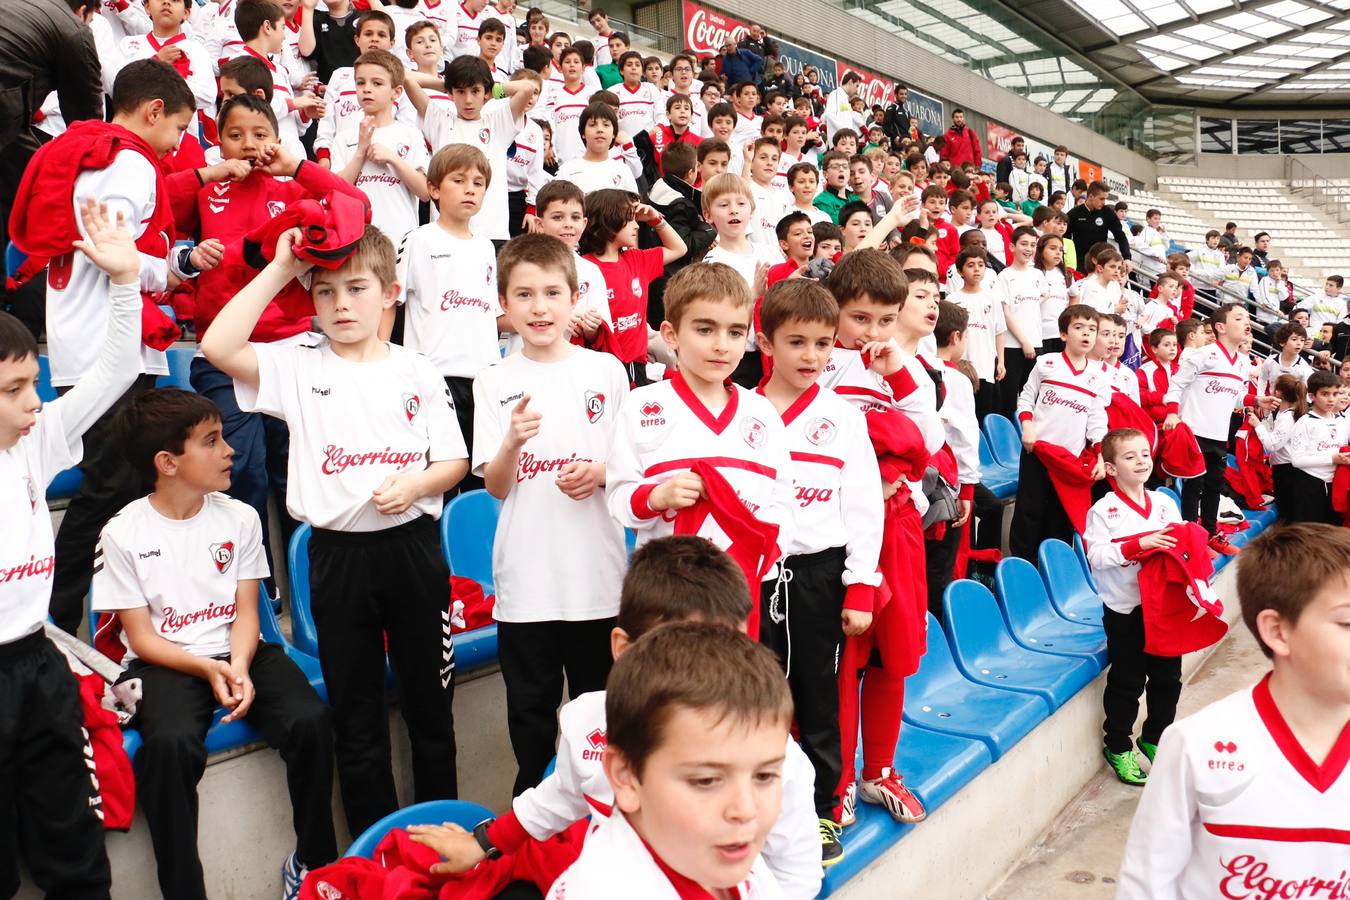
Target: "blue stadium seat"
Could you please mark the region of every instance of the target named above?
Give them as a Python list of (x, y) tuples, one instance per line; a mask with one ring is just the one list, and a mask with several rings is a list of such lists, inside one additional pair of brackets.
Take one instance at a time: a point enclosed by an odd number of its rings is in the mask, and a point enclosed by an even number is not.
[(19, 269), (28, 258), (26, 254), (14, 244), (10, 241), (5, 248), (5, 273), (7, 277), (13, 277), (17, 274)]
[(985, 416), (982, 424), (995, 458), (999, 463), (1016, 471), (1020, 470), (1020, 460), (1022, 449), (1020, 433), (1011, 421), (1000, 414), (992, 413)]
[(1068, 622), (1055, 611), (1039, 573), (1028, 561), (1018, 558), (1005, 558), (996, 566), (995, 579), (998, 601), (1015, 642), (1028, 649), (1075, 658), (1086, 658), (1095, 662), (1099, 671), (1105, 667), (1107, 662), (1105, 632), (1100, 628)]
[(380, 841), (391, 831), (397, 828), (406, 828), (411, 825), (428, 824), (440, 825), (445, 822), (451, 822), (470, 830), (480, 822), (493, 817), (492, 811), (478, 804), (460, 800), (438, 800), (412, 805), (396, 811), (377, 821), (352, 842), (343, 856), (371, 858)]
[(903, 714), (906, 725), (917, 725), (946, 734), (975, 739), (986, 745), (994, 759), (998, 759), (1048, 715), (1048, 705), (1038, 697), (971, 682), (957, 668), (941, 625), (932, 615), (927, 616), (927, 651), (921, 660), (918, 671), (907, 679)]
[(442, 546), (453, 574), (479, 581), (488, 595), (494, 593), (492, 550), (501, 502), (482, 489), (459, 494), (448, 505), (442, 517)]
[(1081, 535), (1074, 533), (1072, 540), (1073, 550), (1078, 559), (1085, 578), (1088, 584), (1094, 592), (1098, 591), (1085, 550)]
[[(919, 797), (930, 814), (943, 804), (992, 763), (992, 755), (981, 740), (936, 731), (906, 722), (901, 731), (897, 749), (896, 768), (904, 777), (905, 782)], [(826, 871), (821, 897), (831, 894), (873, 862), (914, 826), (898, 823), (882, 808), (871, 804), (858, 803), (856, 824), (845, 830), (842, 837), (847, 852), (844, 860)]]
[[(77, 467), (72, 467), (57, 474), (47, 487), (46, 496), (48, 500), (68, 499), (72, 497), (82, 482), (82, 471)], [(39, 372), (37, 392), (42, 403), (54, 401), (57, 397), (57, 392), (51, 381), (50, 365), (47, 355), (38, 355)]]
[(285, 636), (281, 629), (279, 620), (264, 586), (260, 580), (259, 585), (259, 615), (261, 636), (264, 641), (280, 645), (291, 659), (301, 670), (324, 702), (329, 702), (319, 661), (314, 657), (298, 650)]
[(292, 631), (295, 646), (305, 654), (318, 658), (317, 635), (312, 614), (310, 592), (308, 544), (312, 529), (309, 524), (302, 522), (293, 534), (288, 546), (287, 559), (291, 598)]
[(194, 391), (189, 379), (191, 363), (195, 352), (192, 348), (173, 347), (166, 351), (169, 370), (169, 375), (159, 376), (156, 381), (156, 388), (173, 387), (190, 392)]
[(1181, 509), (1181, 503), (1180, 496), (1176, 490), (1166, 486), (1161, 486), (1156, 490), (1172, 498), (1178, 511)]
[(1018, 481), (1018, 475), (1016, 471), (1001, 465), (995, 457), (982, 430), (979, 434), (978, 448), (981, 471), (981, 483), (1000, 499), (1006, 499), (1013, 496), (1016, 492)]
[(1103, 619), (1101, 601), (1095, 589), (1088, 581), (1077, 555), (1067, 544), (1055, 539), (1042, 541), (1038, 551), (1039, 570), (1053, 606), (1060, 615), (1072, 622), (1100, 627)]
[(948, 585), (943, 597), (953, 657), (959, 670), (970, 680), (989, 686), (1031, 694), (1041, 698), (1052, 712), (1060, 707), (1100, 672), (1095, 661), (1039, 653), (1020, 647), (1006, 630), (995, 596), (979, 582), (959, 580)]

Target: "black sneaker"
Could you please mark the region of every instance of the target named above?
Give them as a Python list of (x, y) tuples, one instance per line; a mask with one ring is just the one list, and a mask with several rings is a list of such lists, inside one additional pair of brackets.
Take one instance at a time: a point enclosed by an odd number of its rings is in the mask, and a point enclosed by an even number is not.
[(828, 818), (819, 818), (819, 828), (821, 839), (821, 863), (823, 867), (828, 868), (840, 862), (844, 857), (844, 849), (840, 839), (841, 828), (834, 821)]

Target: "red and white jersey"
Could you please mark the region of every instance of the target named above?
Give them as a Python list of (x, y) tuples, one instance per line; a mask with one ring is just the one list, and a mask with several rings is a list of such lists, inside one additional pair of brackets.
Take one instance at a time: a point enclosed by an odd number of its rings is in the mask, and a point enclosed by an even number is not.
[(378, 531), (401, 525), (426, 514), (438, 519), (443, 504), (440, 493), (418, 499), (401, 515), (385, 515), (376, 510), (371, 495), (391, 474), (420, 471), (436, 462), (469, 458), (442, 376), (424, 356), (392, 343), (384, 359), (356, 363), (336, 356), (326, 338), (313, 347), (252, 343), (259, 364), (259, 386), (256, 391), (236, 381), (235, 395), (242, 411), (269, 413), (289, 423), (291, 444), (288, 460), (287, 509), (293, 517), (319, 528), (352, 532)]
[(1140, 605), (1139, 572), (1140, 539), (1182, 520), (1174, 499), (1158, 491), (1145, 491), (1143, 505), (1139, 505), (1122, 493), (1112, 490), (1092, 505), (1088, 513), (1084, 538), (1085, 551), (1101, 598), (1106, 607), (1121, 614), (1128, 614)]
[(192, 91), (198, 109), (214, 120), (216, 116), (216, 100), (218, 92), (214, 70), (214, 63), (204, 45), (183, 33), (161, 40), (151, 32), (145, 34), (129, 35), (122, 40), (120, 50), (124, 63), (156, 57), (162, 48), (172, 46), (181, 50), (187, 62), (188, 70), (184, 77)]
[(610, 158), (597, 162), (580, 157), (561, 162), (554, 179), (571, 182), (587, 194), (606, 189), (617, 189), (634, 193), (638, 192), (637, 184), (629, 167), (623, 160)]
[[(619, 411), (619, 431), (607, 467), (607, 499), (611, 515), (623, 525), (637, 530), (637, 544), (673, 533), (674, 514), (650, 509), (647, 499), (653, 489), (701, 460), (714, 466), (733, 487), (746, 507), (761, 521), (780, 526), (779, 547), (791, 541), (793, 532), (792, 487), (787, 433), (775, 408), (764, 397), (733, 384), (723, 410), (712, 414), (677, 372), (672, 378), (631, 391)], [(710, 516), (700, 535), (724, 549), (732, 543)]]
[[(605, 691), (588, 692), (565, 704), (559, 712), (559, 740), (554, 773), (513, 800), (511, 812), (494, 824), (491, 834), (501, 825), (520, 828), (532, 838), (543, 841), (590, 815), (594, 832), (610, 815), (614, 800), (613, 791), (603, 771), (603, 758), (606, 742)], [(812, 860), (811, 842), (819, 843), (813, 800), (814, 769), (796, 742), (787, 738), (782, 775), (783, 799), (780, 814), (763, 847), (762, 857), (787, 899), (808, 900), (819, 892), (822, 871), (817, 860)]]
[[(576, 861), (558, 877), (548, 892), (546, 900), (566, 900), (580, 898), (588, 900), (618, 900), (640, 896), (651, 900), (680, 900), (712, 895), (694, 881), (679, 874), (657, 856), (621, 813), (617, 811), (589, 834)], [(727, 892), (738, 900), (778, 900), (784, 896), (762, 857), (757, 855), (747, 876)]]
[[(483, 10), (483, 20), (494, 19), (501, 21), (505, 30), (507, 40), (497, 60), (499, 66), (509, 73), (513, 73), (520, 67), (523, 54), (523, 47), (516, 41), (515, 37), (519, 23), (513, 13), (500, 11), (493, 3), (489, 3)], [(445, 7), (449, 0), (442, 0), (441, 8)], [(607, 46), (596, 47), (598, 53), (602, 48), (607, 51)]]
[(1256, 433), (1267, 454), (1267, 461), (1271, 466), (1292, 463), (1290, 441), (1295, 423), (1293, 409), (1283, 409), (1277, 415), (1261, 418), (1256, 427)]
[(756, 247), (777, 256), (776, 262), (782, 262), (782, 255), (776, 231), (779, 220), (785, 215), (794, 202), (790, 193), (770, 186), (765, 186), (746, 178), (754, 203), (746, 236)]
[[(326, 106), (324, 118), (319, 119), (314, 145), (317, 157), (321, 159), (330, 152), (338, 141), (352, 140), (358, 137), (359, 127), (365, 115), (358, 99), (353, 66), (337, 68), (331, 75), (325, 92)], [(395, 120), (414, 126), (418, 126), (418, 115), (411, 102), (404, 98), (394, 101)], [(429, 97), (436, 103), (442, 96), (447, 102), (449, 97), (441, 92), (426, 90)]]
[[(706, 139), (708, 135), (707, 114), (707, 108), (698, 94), (696, 89), (691, 87), (691, 93), (684, 95), (689, 97), (693, 111), (688, 126), (690, 132), (702, 139)], [(661, 92), (661, 97), (657, 109), (657, 125), (669, 125), (670, 121), (666, 109), (666, 103), (671, 95), (679, 92), (673, 91)]]
[[(736, 116), (736, 123), (729, 142), (733, 147), (743, 147), (747, 144), (751, 144), (762, 135), (763, 116), (756, 114), (746, 116), (737, 111)], [(733, 152), (733, 160), (740, 156), (743, 160), (743, 152)]]
[(508, 160), (507, 171), (507, 182), (508, 192), (525, 191), (526, 207), (533, 207), (539, 190), (554, 177), (545, 172), (543, 161), (543, 135), (541, 126), (533, 119), (526, 117), (524, 125), (517, 134), (514, 141), (515, 150)]
[(843, 582), (867, 603), (853, 606), (846, 600), (845, 607), (872, 610), (871, 591), (854, 591), (852, 585), (876, 588), (882, 579), (878, 567), (883, 516), (878, 465), (861, 411), (834, 393), (813, 383), (782, 415), (789, 448), (795, 523), (790, 541), (779, 543), (784, 556), (806, 555), (837, 547), (847, 548)]
[(811, 154), (798, 155), (784, 150), (780, 155), (778, 171), (772, 182), (772, 186), (781, 190), (789, 190), (790, 186), (787, 177), (788, 172), (793, 166), (804, 162), (813, 166), (817, 172), (817, 179), (819, 184), (819, 168), (816, 160)]
[(1100, 313), (1115, 314), (1123, 295), (1122, 288), (1117, 281), (1108, 281), (1104, 286), (1096, 276), (1090, 275), (1071, 285), (1069, 294), (1076, 297), (1075, 302), (1089, 306)]
[(451, 235), (435, 221), (406, 233), (399, 247), (398, 274), (406, 316), (404, 346), (424, 355), (441, 375), (472, 378), (500, 361), (497, 320), (502, 313), (497, 288), (495, 249), (489, 239), (477, 235), (465, 240)]
[[(603, 273), (595, 263), (585, 257), (573, 256), (577, 272), (579, 299), (573, 311), (576, 316), (589, 311), (597, 312), (610, 330), (614, 331), (614, 323), (610, 312), (609, 291)], [(521, 349), (524, 340), (517, 334), (512, 332), (507, 335), (507, 355), (515, 353)]]
[[(965, 349), (962, 357), (971, 362), (981, 380), (992, 384), (996, 379), (996, 371), (999, 360), (996, 337), (1007, 332), (1003, 302), (1000, 295), (984, 289), (974, 293), (958, 290), (948, 294), (948, 300), (966, 310), (968, 317)], [(948, 284), (954, 283), (949, 275)]]
[(1232, 414), (1245, 397), (1251, 365), (1247, 356), (1239, 351), (1231, 353), (1217, 340), (1214, 344), (1190, 350), (1182, 355), (1179, 368), (1171, 378), (1165, 400), (1170, 412), (1177, 412), (1196, 435), (1226, 443)]
[[(434, 4), (424, 0), (419, 0), (414, 12), (418, 20), (429, 21), (436, 25), (443, 47), (445, 46), (444, 37), (449, 25), (456, 21), (457, 5), (451, 0), (438, 0)], [(403, 47), (406, 43), (402, 40), (394, 42), (396, 47)], [(385, 11), (389, 11), (389, 5), (385, 5)]]
[[(1017, 324), (1029, 346), (1037, 348), (1041, 347), (1041, 304), (1049, 291), (1044, 273), (1038, 269), (1030, 267), (1021, 270), (1009, 265), (998, 274), (996, 281), (996, 294), (1003, 305), (1005, 318)], [(1019, 349), (1023, 347), (1009, 326), (1005, 335), (1005, 347)]]
[(1042, 270), (1046, 280), (1047, 294), (1041, 305), (1041, 333), (1043, 341), (1058, 338), (1060, 334), (1058, 321), (1060, 315), (1068, 305), (1068, 289), (1065, 272), (1058, 268)]
[[(406, 32), (413, 25), (421, 21), (430, 21), (417, 8), (407, 9), (398, 6), (393, 3), (383, 5), (382, 11), (390, 16), (394, 26), (393, 45), (391, 52), (407, 64), (406, 53)], [(437, 35), (442, 38), (442, 45), (444, 48), (444, 28)], [(477, 46), (475, 41), (475, 54), (477, 51)], [(416, 67), (409, 65), (410, 69)]]
[[(447, 16), (447, 27), (442, 39), (447, 59), (453, 59), (462, 56), (479, 56), (478, 36), (481, 25), (488, 17), (488, 9), (486, 5), (476, 14), (469, 12), (463, 3), (458, 3), (453, 11), (453, 18)], [(507, 38), (514, 44), (514, 34), (508, 33)]]
[(610, 89), (618, 96), (620, 103), (618, 114), (620, 129), (630, 135), (649, 130), (656, 125), (658, 109), (662, 108), (661, 91), (656, 85), (643, 81), (634, 88), (629, 88), (627, 84), (622, 82)]
[(587, 621), (615, 616), (627, 561), (623, 529), (610, 515), (601, 489), (582, 501), (572, 500), (557, 487), (556, 480), (570, 462), (604, 462), (609, 456), (618, 422), (618, 412), (629, 385), (627, 372), (613, 355), (577, 348), (566, 359), (551, 363), (537, 362), (517, 353), (479, 374), (474, 383), (473, 472), (481, 477), (511, 428), (511, 415), (523, 396), (530, 395), (530, 409), (542, 414), (539, 433), (525, 444), (518, 455), (514, 484), (504, 499), (493, 545), (493, 566), (496, 594), (495, 619), (506, 622)]
[(1323, 417), (1314, 412), (1308, 412), (1293, 424), (1288, 443), (1290, 462), (1297, 468), (1328, 483), (1332, 481), (1336, 468), (1333, 455), (1340, 452), (1350, 438), (1350, 420), (1338, 415)]
[(218, 73), (220, 63), (236, 57), (244, 53), (244, 42), (240, 36), (234, 21), (236, 6), (235, 0), (221, 0), (216, 12), (205, 20), (200, 36), (205, 47), (213, 62), (214, 69)]
[(469, 120), (460, 117), (453, 103), (428, 106), (421, 126), (433, 153), (450, 143), (464, 143), (479, 148), (489, 160), (492, 174), (481, 208), (469, 223), (473, 233), (494, 240), (508, 240), (507, 153), (520, 129), (522, 121), (513, 117), (509, 99), (490, 101), (481, 110), (478, 119)]
[(749, 254), (735, 252), (715, 242), (701, 261), (710, 263), (716, 262), (725, 264), (736, 270), (746, 282), (747, 287), (753, 290), (756, 268), (761, 262), (771, 266), (782, 263), (784, 259), (775, 239), (773, 247), (751, 241)]
[(585, 109), (592, 91), (584, 83), (571, 90), (561, 82), (551, 80), (544, 85), (538, 107), (552, 126), (554, 152), (560, 164), (569, 160), (580, 158), (586, 151), (579, 128), (580, 116)]
[(94, 5), (112, 27), (115, 36), (119, 41), (126, 36), (145, 34), (152, 30), (152, 23), (143, 3), (139, 3), (134, 0), (102, 0)]
[(1287, 374), (1293, 374), (1306, 383), (1313, 371), (1309, 362), (1300, 355), (1296, 355), (1292, 363), (1288, 365), (1283, 364), (1280, 352), (1276, 352), (1266, 359), (1260, 366), (1258, 382), (1258, 391), (1261, 396), (1273, 394), (1273, 385), (1280, 376)]
[[(71, 386), (93, 368), (103, 343), (109, 316), (110, 278), (81, 252), (74, 252), (52, 260), (47, 269), (45, 324), (52, 384), (57, 387)], [(156, 177), (151, 163), (139, 152), (124, 149), (105, 169), (84, 171), (76, 178), (72, 198), (75, 225), (87, 240), (80, 214), (81, 205), (90, 197), (104, 204), (113, 220), (121, 212), (134, 239), (141, 239), (156, 206)], [(140, 279), (141, 290), (159, 292), (167, 289), (168, 267), (166, 259), (141, 253)], [(158, 375), (169, 374), (165, 353), (142, 345), (140, 372)]]
[(1039, 356), (1018, 399), (1017, 408), (1019, 421), (1033, 420), (1037, 439), (1062, 447), (1076, 456), (1088, 443), (1098, 443), (1107, 431), (1106, 405), (1110, 402), (1111, 382), (1102, 363), (1085, 359), (1081, 368), (1075, 368), (1065, 352)]
[(975, 408), (974, 387), (967, 376), (948, 361), (943, 374), (944, 400), (939, 415), (942, 421), (947, 445), (951, 448), (958, 465), (959, 481), (962, 487), (979, 484), (981, 480), (979, 453), (980, 427)]
[(1111, 384), (1112, 389), (1128, 396), (1137, 404), (1140, 400), (1139, 383), (1136, 371), (1117, 360), (1114, 364), (1104, 362), (1103, 365)]
[(1181, 318), (1179, 311), (1162, 301), (1156, 298), (1147, 301), (1140, 312), (1137, 321), (1140, 337), (1146, 339), (1151, 332), (1160, 327), (1166, 322), (1175, 322)]
[[(269, 574), (258, 514), (253, 508), (222, 493), (207, 493), (197, 514), (186, 520), (169, 519), (154, 508), (149, 497), (141, 497), (124, 507), (103, 528), (95, 554), (92, 599), (93, 610), (113, 612), (147, 607), (155, 634), (197, 657), (229, 656), (231, 627), (236, 617), (237, 589), (240, 581), (266, 578)], [(137, 658), (125, 631), (121, 635), (128, 659)]]
[[(381, 230), (396, 246), (408, 232), (418, 227), (418, 197), (392, 164), (378, 163), (368, 158), (363, 162), (354, 185), (365, 194), (370, 202), (372, 213), (371, 223)], [(374, 130), (370, 143), (388, 148), (415, 170), (425, 171), (430, 158), (425, 141), (419, 129), (402, 122), (394, 121)], [(332, 148), (332, 168), (336, 171), (344, 170), (359, 148), (359, 132), (354, 132), (346, 139), (337, 139)]]
[(1272, 698), (1268, 675), (1254, 687), (1236, 692), (1167, 728), (1135, 815), (1125, 850), (1117, 897), (1121, 900), (1182, 900), (1186, 898), (1332, 898), (1350, 895), (1350, 836), (1346, 829), (1350, 790), (1350, 727), (1345, 728), (1323, 762), (1311, 760)]

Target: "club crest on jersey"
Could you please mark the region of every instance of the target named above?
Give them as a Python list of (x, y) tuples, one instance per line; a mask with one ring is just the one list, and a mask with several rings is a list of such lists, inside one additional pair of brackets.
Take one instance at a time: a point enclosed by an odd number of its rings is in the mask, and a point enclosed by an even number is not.
[(30, 505), (30, 511), (35, 511), (38, 497), (37, 492), (32, 477), (25, 475), (24, 481)]
[(403, 410), (409, 423), (414, 421), (420, 410), (420, 397), (415, 394), (404, 394), (402, 397)]
[(836, 437), (837, 429), (834, 423), (827, 418), (819, 417), (807, 423), (805, 430), (805, 435), (812, 444), (819, 446), (831, 443)]
[(490, 128), (483, 128), (479, 130), (478, 136), (480, 143), (485, 144), (489, 143), (491, 136), (491, 132)]
[(758, 449), (767, 442), (767, 430), (763, 422), (756, 418), (750, 417), (742, 421), (741, 428), (742, 437), (751, 448)]
[(278, 201), (268, 201), (266, 207), (270, 216), (275, 217), (281, 214), (285, 209), (285, 203)]
[(593, 391), (586, 391), (585, 396), (585, 405), (588, 421), (593, 424), (602, 418), (605, 410), (605, 404), (606, 400), (605, 396), (601, 393)]
[(219, 573), (224, 573), (228, 570), (234, 559), (234, 542), (224, 542), (209, 545), (210, 555)]
[(631, 283), (631, 291), (634, 298), (641, 299), (643, 295), (642, 284), (638, 278), (634, 277)]
[(490, 285), (494, 284), (495, 266), (493, 263), (489, 263), (486, 268), (486, 284)]

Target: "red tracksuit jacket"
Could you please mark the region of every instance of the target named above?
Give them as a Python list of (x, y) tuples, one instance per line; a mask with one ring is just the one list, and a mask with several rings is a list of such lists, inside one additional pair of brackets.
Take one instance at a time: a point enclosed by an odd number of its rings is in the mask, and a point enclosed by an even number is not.
[(1169, 533), (1178, 540), (1174, 548), (1149, 550), (1143, 558), (1138, 576), (1145, 628), (1145, 652), (1156, 656), (1173, 657), (1211, 646), (1224, 636), (1228, 627), (1222, 618), (1223, 604), (1211, 587), (1208, 580), (1213, 570), (1207, 546), (1210, 535), (1196, 523), (1182, 523), (1169, 526)]

